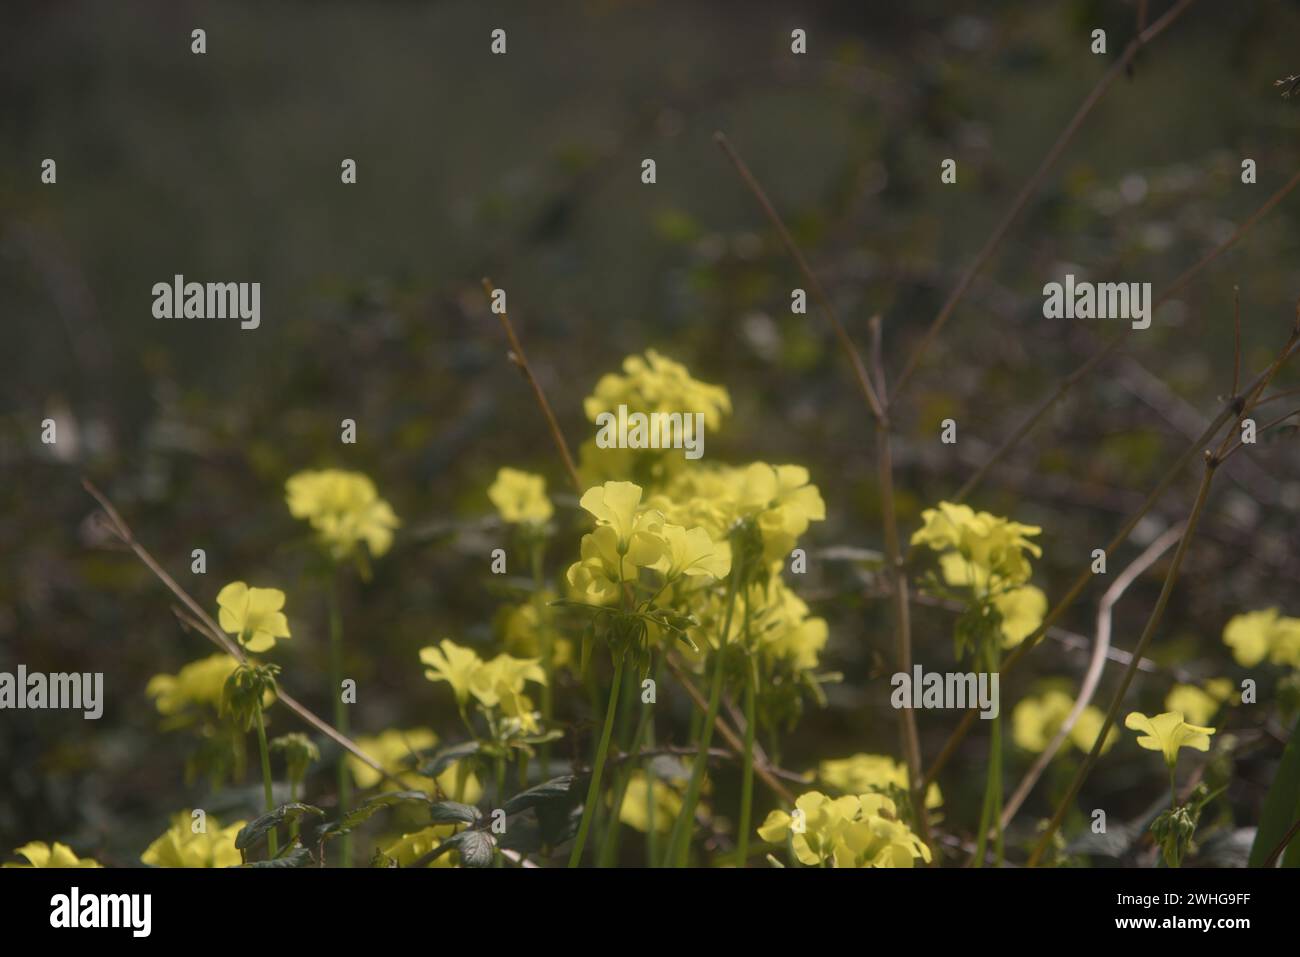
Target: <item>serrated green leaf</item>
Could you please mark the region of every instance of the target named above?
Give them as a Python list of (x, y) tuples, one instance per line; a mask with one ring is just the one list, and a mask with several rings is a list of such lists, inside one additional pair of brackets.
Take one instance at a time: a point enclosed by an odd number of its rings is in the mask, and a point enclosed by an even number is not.
[(325, 812), (318, 807), (296, 802), (282, 805), (260, 816), (243, 827), (237, 835), (235, 841), (235, 847), (240, 850), (245, 850), (253, 845), (273, 828), (294, 822), (308, 814), (323, 817)]
[(574, 775), (564, 775), (539, 784), (512, 797), (506, 802), (503, 809), (508, 817), (544, 803), (574, 798), (576, 794), (574, 784), (576, 779)]
[(319, 835), (322, 841), (347, 834), (382, 809), (406, 802), (429, 803), (430, 799), (426, 792), (415, 790), (385, 792), (375, 796), (349, 811), (341, 818), (327, 824), (320, 828)]
[(481, 819), (482, 815), (478, 808), (465, 804), (452, 801), (443, 801), (432, 804), (430, 810), (430, 821), (435, 824), (444, 824), (461, 823), (473, 825)]
[(460, 855), (462, 866), (469, 868), (483, 868), (491, 866), (494, 858), (495, 840), (487, 831), (481, 830), (461, 831), (457, 849)]
[(436, 778), (451, 765), (458, 761), (466, 759), (479, 752), (481, 745), (476, 741), (469, 741), (457, 744), (438, 751), (430, 761), (419, 764), (418, 773), (423, 776)]

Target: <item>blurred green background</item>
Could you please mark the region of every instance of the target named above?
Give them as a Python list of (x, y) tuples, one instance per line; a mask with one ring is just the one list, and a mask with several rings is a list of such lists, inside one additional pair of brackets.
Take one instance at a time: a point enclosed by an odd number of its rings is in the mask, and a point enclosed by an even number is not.
[[(287, 687), (326, 714), (324, 606), (307, 582), (303, 529), (283, 507), (283, 480), (298, 469), (337, 466), (368, 472), (405, 523), (396, 548), (343, 597), (359, 734), (423, 724), (454, 733), (454, 713), (421, 675), (416, 650), (445, 637), (487, 645), (500, 594), (486, 568), (495, 539), (485, 487), (502, 464), (544, 472), (561, 503), (574, 504), (530, 393), (511, 365), (478, 283), (483, 274), (508, 291), (511, 315), (572, 446), (591, 436), (580, 401), (627, 354), (655, 347), (730, 390), (736, 412), (706, 456), (807, 464), (830, 512), (810, 533), (811, 572), (795, 585), (832, 625), (825, 665), (846, 675), (825, 712), (810, 711), (781, 754), (794, 771), (858, 751), (897, 753), (888, 693), (889, 615), (833, 549), (881, 547), (871, 427), (845, 360), (820, 315), (791, 316), (790, 289), (804, 284), (711, 136), (723, 129), (783, 212), (855, 339), (865, 346), (869, 316), (883, 316), (887, 369), (895, 377), (944, 297), (1085, 95), (1134, 34), (1131, 2), (591, 3), (13, 3), (0, 8), (0, 561), (0, 669), (105, 671), (105, 717), (0, 711), (0, 853), (29, 840), (67, 840), (106, 863), (132, 864), (174, 811), (206, 799), (182, 774), (192, 740), (164, 732), (144, 684), (211, 650), (175, 623), (167, 593), (129, 554), (105, 548), (79, 477), (99, 483), (159, 560), (208, 607), (231, 578), (285, 588), (294, 638), (277, 649)], [(1164, 286), (1223, 239), (1297, 170), (1300, 103), (1281, 98), (1272, 81), (1300, 70), (1300, 3), (1202, 0), (1139, 56), (1086, 122), (940, 337), (895, 415), (902, 524), (910, 532), (923, 508), (954, 492), (1029, 408), (1119, 325), (1042, 319), (1041, 286), (1065, 272)], [(1083, 383), (985, 484), (972, 504), (1046, 527), (1035, 581), (1055, 599), (1214, 411), (1231, 386), (1233, 284), (1240, 286), (1246, 374), (1259, 370), (1286, 336), (1300, 291), (1300, 196), (1291, 197), (1179, 295), (1122, 354)], [(1236, 673), (1218, 636), (1231, 614), (1272, 604), (1297, 614), (1300, 483), (1293, 443), (1263, 443), (1223, 475), (1156, 647), (1158, 660), (1202, 677)], [(151, 288), (179, 272), (194, 281), (260, 281), (262, 328), (244, 333), (235, 322), (153, 319)], [(1158, 768), (1127, 741), (1079, 801), (1136, 815), (1160, 789)], [(975, 734), (944, 777), (954, 831), (973, 827), (987, 743)], [(1267, 738), (1240, 759), (1228, 801), (1239, 824), (1253, 822), (1277, 749)], [(1051, 642), (1002, 689), (1008, 704), (1049, 675), (1079, 678), (1086, 653)], [(936, 670), (951, 661), (951, 615), (918, 610), (917, 659)], [(1117, 568), (1188, 508), (1190, 472), (1114, 560)], [(1118, 608), (1115, 643), (1131, 648), (1159, 584), (1148, 577)], [(568, 507), (548, 571), (571, 562), (583, 521)], [(1173, 672), (1142, 673), (1133, 704), (1158, 710)], [(922, 713), (923, 752), (933, 757), (955, 718)], [(1100, 587), (1090, 590), (1063, 624), (1089, 636)], [(957, 446), (938, 443), (942, 418), (958, 420)], [(508, 55), (488, 54), (493, 28), (508, 30)], [(39, 443), (42, 418), (58, 420), (58, 446)], [(208, 575), (189, 574), (190, 549), (207, 550)], [(939, 184), (943, 158), (959, 159), (958, 184)], [(358, 422), (356, 446), (338, 444), (340, 419)], [(1108, 30), (1108, 55), (1089, 53), (1089, 33)], [(58, 160), (57, 186), (38, 181), (43, 158)], [(808, 31), (808, 55), (789, 53), (794, 27)], [(359, 183), (339, 183), (342, 159), (356, 159)], [(1239, 182), (1244, 157), (1258, 162), (1258, 185)], [(193, 28), (207, 30), (207, 55), (190, 54)], [(657, 184), (640, 183), (644, 157), (657, 160)], [(1043, 786), (1022, 821), (1048, 808)], [(591, 719), (577, 693), (568, 720)], [(300, 729), (280, 712), (271, 733)]]

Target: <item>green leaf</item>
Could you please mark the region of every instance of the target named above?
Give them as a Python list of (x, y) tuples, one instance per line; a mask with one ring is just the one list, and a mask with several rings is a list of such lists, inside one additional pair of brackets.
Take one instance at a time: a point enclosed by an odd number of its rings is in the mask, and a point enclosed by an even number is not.
[(539, 784), (515, 795), (506, 802), (503, 809), (508, 817), (544, 803), (576, 797), (575, 775), (564, 775)]
[(235, 847), (240, 850), (245, 850), (255, 844), (273, 828), (298, 820), (308, 814), (323, 817), (325, 812), (317, 807), (295, 802), (282, 805), (262, 815), (243, 827), (237, 835), (235, 841)]
[[(1249, 858), (1249, 867), (1262, 867), (1274, 849), (1280, 844), (1291, 827), (1300, 816), (1300, 720), (1298, 720), (1287, 744), (1273, 781), (1265, 797), (1256, 836)], [(1300, 867), (1300, 836), (1291, 841), (1282, 857), (1283, 867)]]
[(440, 824), (463, 823), (472, 825), (478, 823), (482, 816), (478, 808), (465, 804), (452, 801), (444, 801), (433, 804), (430, 809), (430, 819), (433, 824)]
[(273, 859), (254, 862), (241, 866), (253, 868), (301, 868), (315, 865), (315, 859), (309, 850), (300, 843), (295, 842)]
[(406, 802), (430, 803), (429, 797), (425, 792), (416, 790), (386, 792), (375, 796), (349, 811), (342, 817), (321, 827), (318, 835), (322, 841), (347, 834), (382, 809)]
[(480, 743), (476, 741), (467, 741), (445, 748), (436, 753), (431, 760), (420, 764), (418, 768), (418, 773), (423, 776), (436, 778), (450, 766), (458, 761), (471, 757), (480, 750)]
[(493, 838), (486, 830), (469, 830), (457, 835), (460, 839), (457, 849), (460, 855), (462, 866), (469, 868), (483, 868), (492, 866), (494, 856), (495, 842)]

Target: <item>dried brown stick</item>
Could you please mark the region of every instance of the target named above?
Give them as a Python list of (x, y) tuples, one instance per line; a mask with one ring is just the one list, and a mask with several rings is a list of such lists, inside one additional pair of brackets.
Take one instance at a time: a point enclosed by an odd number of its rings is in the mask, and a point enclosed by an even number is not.
[[(531, 367), (506, 310), (502, 309), (497, 314), (510, 346), (509, 358), (516, 366), (532, 388), (537, 402), (545, 417), (553, 440), (562, 458), (569, 478), (576, 492), (581, 495), (584, 489), (577, 467), (551, 407)], [(489, 278), (484, 277), (481, 283), (491, 302), (495, 289)]]
[[(1126, 341), (1133, 330), (1131, 325), (1120, 332), (1061, 381), (1055, 390), (1044, 399), (990, 455), (974, 474), (964, 483), (952, 500), (958, 502), (964, 501), (989, 473), (990, 469), (1013, 449), (1071, 389), (1111, 355)], [(1177, 277), (1152, 303), (1152, 311), (1175, 296), (1194, 276), (1242, 239), (1258, 222), (1300, 184), (1300, 169), (1267, 200), (1230, 236)], [(1235, 392), (1228, 404), (1237, 398)]]
[[(97, 502), (110, 525), (111, 530), (172, 593), (190, 613), (193, 622), (204, 635), (221, 649), (241, 662), (247, 662), (247, 656), (242, 648), (224, 632), (204, 609), (154, 558), (151, 554), (136, 538), (129, 526), (105, 494), (87, 479), (82, 479), (82, 486)], [(361, 750), (358, 745), (308, 709), (282, 688), (277, 685), (277, 698), (288, 708), (308, 724), (362, 761), (386, 779), (402, 786), (381, 764)]]
[(1093, 651), (1076, 699), (1061, 726), (1028, 770), (1004, 807), (1002, 814), (1002, 827), (1005, 831), (1048, 765), (1057, 753), (1084, 710), (1091, 702), (1099, 684), (1106, 660), (1109, 656), (1114, 606), (1130, 585), (1164, 554), (1182, 535), (1184, 526), (1180, 523), (1167, 530), (1147, 547), (1133, 562), (1118, 575), (1099, 602)]
[(1036, 170), (1024, 185), (946, 300), (907, 362), (893, 391), (894, 400), (902, 393), (933, 341), (948, 321), (973, 280), (983, 269), (1011, 226), (1092, 111), (1113, 82), (1126, 71), (1142, 46), (1160, 34), (1181, 16), (1194, 0), (1181, 0), (1130, 42), (1119, 59), (1106, 71), (1082, 103), (1047, 153)]

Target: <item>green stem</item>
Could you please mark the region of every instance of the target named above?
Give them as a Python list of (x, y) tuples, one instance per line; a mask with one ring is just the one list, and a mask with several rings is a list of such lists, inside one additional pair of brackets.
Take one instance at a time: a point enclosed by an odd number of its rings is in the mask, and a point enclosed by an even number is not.
[[(598, 867), (611, 867), (616, 858), (621, 824), (620, 814), (636, 763), (635, 755), (639, 753), (646, 734), (647, 727), (651, 724), (651, 714), (653, 705), (647, 702), (642, 704), (641, 711), (631, 742), (625, 753), (631, 756), (618, 770), (617, 780), (613, 790), (613, 799), (608, 823), (598, 858)], [(632, 700), (635, 704), (637, 683), (633, 680), (629, 685), (633, 689)]]
[(612, 733), (617, 704), (621, 689), (624, 655), (621, 651), (615, 657), (613, 678), (607, 702), (603, 727), (592, 770), (592, 775), (588, 790), (578, 833), (575, 840), (568, 863), (569, 868), (577, 867), (581, 860), (582, 854), (594, 815), (600, 792), (600, 783)]
[[(553, 689), (555, 677), (554, 656), (554, 638), (550, 626), (550, 610), (542, 598), (544, 583), (544, 541), (539, 539), (532, 543), (531, 560), (534, 584), (534, 600), (537, 616), (539, 641), (543, 667), (546, 679), (541, 692), (541, 708), (544, 728), (550, 730), (554, 709), (553, 698)], [(551, 755), (551, 744), (545, 741), (540, 748), (540, 781), (548, 780)]]
[[(291, 777), (289, 781), (290, 787), (290, 802), (294, 803), (298, 802), (300, 794), (300, 786), (299, 781)], [(291, 844), (299, 835), (299, 821), (296, 819), (290, 823), (289, 839)]]
[[(752, 812), (753, 782), (753, 756), (755, 740), (757, 673), (757, 661), (751, 656), (745, 669), (746, 681), (744, 697), (744, 709), (746, 725), (744, 739), (744, 752), (742, 758), (742, 784), (740, 818), (737, 839), (737, 867), (747, 867), (749, 837)], [(749, 614), (747, 602), (744, 619), (747, 638)]]
[(720, 708), (725, 667), (725, 656), (737, 589), (739, 572), (734, 570), (728, 580), (727, 607), (716, 653), (709, 701), (700, 731), (697, 752), (681, 810), (670, 834), (665, 865), (684, 867), (688, 858), (695, 811), (702, 789), (715, 722)]
[[(274, 804), (271, 769), (268, 746), (261, 704), (259, 700), (255, 712), (263, 780), (266, 809), (268, 813), (274, 810)], [(276, 830), (273, 826), (267, 833), (268, 858), (275, 858), (278, 853), (278, 843)]]
[[(328, 590), (330, 644), (331, 688), (335, 728), (343, 735), (347, 735), (349, 725), (347, 711), (341, 692), (343, 677), (343, 630), (335, 573), (331, 571)], [(350, 809), (352, 794), (352, 783), (349, 775), (346, 752), (340, 750), (337, 769), (338, 814), (343, 815)], [(340, 838), (341, 843), (340, 854), (343, 867), (351, 867), (353, 863), (352, 835), (346, 834)]]

